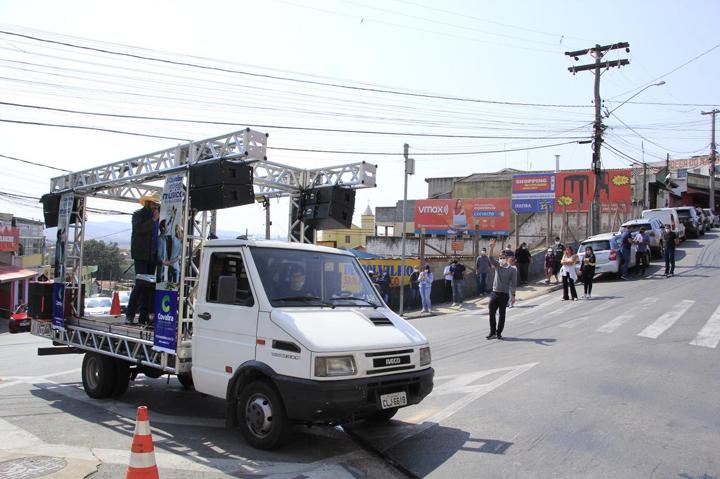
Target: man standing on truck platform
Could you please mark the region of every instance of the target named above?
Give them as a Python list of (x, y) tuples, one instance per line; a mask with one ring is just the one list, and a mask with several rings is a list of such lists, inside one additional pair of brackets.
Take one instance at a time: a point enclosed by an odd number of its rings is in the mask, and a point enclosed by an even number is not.
[(150, 324), (149, 313), (152, 308), (153, 294), (153, 284), (151, 278), (156, 274), (159, 211), (160, 207), (160, 200), (158, 194), (142, 196), (140, 203), (143, 207), (134, 212), (132, 216), (131, 255), (133, 260), (136, 277), (134, 286), (129, 299), (126, 312), (126, 319), (131, 325), (134, 321), (135, 313), (139, 312), (139, 323), (145, 325)]

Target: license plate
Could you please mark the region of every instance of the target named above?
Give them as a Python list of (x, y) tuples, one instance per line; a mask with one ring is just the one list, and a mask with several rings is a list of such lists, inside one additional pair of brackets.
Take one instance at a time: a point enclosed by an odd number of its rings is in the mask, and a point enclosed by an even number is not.
[(381, 395), (380, 398), (381, 408), (386, 409), (404, 406), (407, 405), (407, 399), (406, 392), (402, 391), (404, 392), (399, 392)]
[(30, 325), (30, 320), (26, 320), (28, 319), (19, 321), (19, 326), (26, 326)]

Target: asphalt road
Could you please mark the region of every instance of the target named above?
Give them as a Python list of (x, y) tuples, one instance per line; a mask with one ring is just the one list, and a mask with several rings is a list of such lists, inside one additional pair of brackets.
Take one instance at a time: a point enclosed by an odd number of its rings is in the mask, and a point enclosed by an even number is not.
[(711, 232), (702, 239), (685, 242), (679, 251), (675, 278), (665, 279), (658, 273), (659, 263), (654, 262), (647, 277), (630, 281), (602, 279), (596, 282), (592, 301), (561, 302), (559, 292), (520, 304), (509, 312), (504, 341), (487, 340), (487, 313), (479, 310), (412, 321), (431, 341), (436, 378), (435, 390), (422, 404), (401, 410), (387, 427), (370, 427), (360, 423), (344, 428), (297, 428), (295, 441), (277, 453), (258, 451), (246, 446), (238, 434), (223, 427), (224, 403), (183, 389), (175, 379), (140, 379), (121, 400), (91, 400), (83, 393), (79, 373), (81, 355), (36, 357), (36, 349), (48, 342), (26, 334), (0, 333), (0, 462), (0, 476), (18, 478), (33, 468), (60, 471), (56, 477), (115, 478), (125, 474), (134, 425), (135, 405), (148, 404), (161, 478), (230, 477), (328, 478), (439, 477), (669, 477), (708, 479), (720, 476), (720, 300), (717, 293), (720, 282), (720, 235)]

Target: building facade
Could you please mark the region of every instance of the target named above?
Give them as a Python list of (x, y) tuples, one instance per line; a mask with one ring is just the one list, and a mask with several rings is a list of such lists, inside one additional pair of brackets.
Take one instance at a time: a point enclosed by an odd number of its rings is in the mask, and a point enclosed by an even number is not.
[(375, 235), (375, 217), (369, 205), (361, 216), (361, 227), (353, 224), (350, 228), (344, 229), (324, 230), (318, 231), (318, 243), (332, 246), (338, 248), (351, 249), (363, 247), (367, 244), (367, 238)]

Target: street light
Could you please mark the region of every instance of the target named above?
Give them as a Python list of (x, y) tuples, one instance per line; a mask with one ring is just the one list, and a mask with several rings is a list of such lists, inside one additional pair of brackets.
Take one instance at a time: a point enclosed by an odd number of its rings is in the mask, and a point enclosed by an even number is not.
[(644, 91), (651, 87), (656, 86), (661, 86), (667, 84), (664, 80), (653, 84), (650, 84), (646, 86), (624, 101), (614, 108), (607, 113), (608, 118), (614, 111), (615, 111), (629, 101), (637, 96)]

